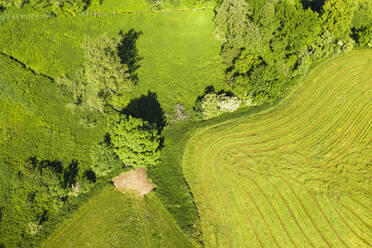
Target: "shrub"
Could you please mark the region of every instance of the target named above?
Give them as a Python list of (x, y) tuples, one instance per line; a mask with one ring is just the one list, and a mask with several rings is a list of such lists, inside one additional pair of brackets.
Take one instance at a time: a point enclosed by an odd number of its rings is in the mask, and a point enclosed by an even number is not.
[(159, 146), (160, 144), (160, 137), (155, 125), (150, 124), (146, 121), (132, 117), (132, 116), (125, 117), (121, 116), (118, 121), (114, 122), (109, 133), (110, 135), (110, 141), (115, 152), (124, 164), (128, 166), (139, 167), (143, 167), (156, 165), (160, 158)]
[(372, 47), (372, 24), (370, 24), (366, 26), (362, 26), (357, 29), (356, 34), (358, 43), (362, 46), (365, 46)]
[(116, 154), (111, 147), (104, 143), (102, 144), (96, 144), (91, 151), (90, 156), (92, 160), (92, 168), (94, 172), (95, 172), (97, 176), (104, 176), (109, 175), (109, 174), (117, 169), (120, 169), (123, 165), (123, 163), (118, 159)]
[(234, 96), (227, 96), (225, 93), (219, 94), (213, 92), (205, 95), (201, 100), (197, 101), (195, 108), (195, 110), (201, 117), (201, 118), (206, 120), (209, 119), (216, 117), (226, 112), (232, 112), (239, 108), (241, 103), (241, 100)]

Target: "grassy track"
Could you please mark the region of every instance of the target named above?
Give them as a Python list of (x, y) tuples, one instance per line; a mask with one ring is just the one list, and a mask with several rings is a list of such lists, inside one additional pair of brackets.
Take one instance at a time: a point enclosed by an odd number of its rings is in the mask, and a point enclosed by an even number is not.
[(189, 183), (201, 216), (205, 247), (372, 247), (371, 181), (372, 131), (372, 50), (360, 50), (348, 55), (339, 57), (317, 67), (303, 84), (297, 88), (293, 95), (274, 108), (254, 116), (232, 120), (197, 131), (189, 141), (183, 157), (183, 168), (186, 179)]
[(51, 247), (55, 248), (59, 247), (63, 248), (74, 247), (126, 247), (130, 248), (139, 247), (192, 247), (192, 244), (185, 237), (181, 231), (173, 221), (157, 198), (151, 194), (143, 198), (139, 198), (121, 193), (110, 187), (105, 189), (102, 193), (94, 197), (77, 212), (72, 219), (67, 222), (48, 239), (42, 246), (43, 248)]

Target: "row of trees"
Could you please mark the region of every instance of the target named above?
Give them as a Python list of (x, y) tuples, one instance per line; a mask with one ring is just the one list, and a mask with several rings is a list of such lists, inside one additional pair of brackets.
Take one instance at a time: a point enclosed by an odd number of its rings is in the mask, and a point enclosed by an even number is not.
[[(342, 52), (349, 51), (353, 48), (355, 42), (352, 38), (352, 23), (355, 12), (358, 6), (356, 0), (327, 0), (318, 12), (309, 8), (305, 9), (300, 2), (265, 0), (222, 0), (216, 10), (215, 23), (217, 28), (216, 36), (222, 43), (222, 56), (226, 64), (226, 72), (227, 80), (233, 92), (241, 99), (251, 99), (257, 104), (268, 102), (273, 102), (284, 95), (289, 87), (297, 79), (308, 72), (314, 62)], [(354, 36), (361, 45), (368, 45), (371, 41), (371, 24), (357, 28)]]
[(125, 34), (121, 33), (117, 38), (110, 38), (106, 34), (95, 39), (87, 38), (84, 44), (85, 56), (85, 62), (83, 68), (72, 77), (64, 77), (57, 80), (58, 84), (63, 87), (73, 96), (74, 104), (78, 107), (87, 108), (91, 111), (98, 111), (105, 115), (107, 120), (107, 134), (105, 140), (93, 148), (91, 153), (92, 167), (95, 172), (98, 176), (106, 176), (119, 171), (124, 166), (141, 167), (151, 166), (155, 165), (159, 159), (160, 130), (156, 125), (132, 116), (134, 113), (128, 112), (125, 107), (128, 105), (130, 99), (129, 94), (133, 88), (137, 79), (135, 71), (139, 66), (138, 62), (141, 58), (138, 54), (135, 43), (141, 33), (131, 30)]
[(0, 0), (0, 12), (8, 8), (16, 7), (19, 8), (25, 6), (31, 7), (37, 11), (44, 9), (50, 10), (53, 13), (57, 15), (59, 14), (68, 15), (75, 15), (81, 13), (86, 10), (89, 6), (94, 5), (100, 4), (100, 0)]

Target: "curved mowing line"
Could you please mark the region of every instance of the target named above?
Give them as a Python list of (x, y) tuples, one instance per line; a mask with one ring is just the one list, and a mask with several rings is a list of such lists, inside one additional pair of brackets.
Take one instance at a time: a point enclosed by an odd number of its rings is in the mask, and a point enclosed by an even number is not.
[(317, 207), (328, 224), (331, 227), (332, 231), (337, 237), (346, 247), (350, 247), (341, 237), (337, 232), (335, 229), (335, 228), (329, 220), (328, 218), (321, 207), (318, 202), (314, 196), (302, 183), (297, 180), (293, 178), (289, 178), (293, 181), (296, 182), (301, 185), (304, 190), (305, 188), (305, 190), (311, 198), (315, 203)]
[(371, 211), (371, 208), (365, 205), (363, 204), (365, 203), (359, 202), (361, 201), (357, 199), (353, 196), (348, 194), (347, 196), (354, 202), (355, 202), (363, 208), (369, 212)]
[(352, 209), (348, 206), (343, 203), (337, 199), (336, 200), (341, 206), (347, 210), (357, 219), (369, 229), (372, 230), (372, 226), (363, 220), (363, 218), (362, 218)]
[(300, 204), (305, 213), (310, 220), (312, 224), (328, 247), (332, 247), (323, 234), (319, 228), (315, 223), (313, 219), (304, 205), (301, 199), (299, 198), (290, 185), (287, 180), (285, 180), (282, 178), (281, 178), (283, 182), (285, 182), (287, 185), (289, 189), (295, 197), (296, 199)]
[(353, 229), (347, 222), (342, 215), (337, 209), (338, 208), (334, 208), (329, 199), (330, 198), (327, 198), (330, 205), (340, 218), (341, 220), (350, 231), (352, 233), (359, 239), (369, 246), (370, 247), (372, 246), (369, 242), (362, 237), (357, 234)]
[[(302, 135), (300, 136), (311, 137), (310, 133), (312, 133), (317, 130), (312, 130), (310, 125), (309, 131), (305, 134), (307, 135)], [(303, 140), (304, 139), (300, 137), (293, 140), (286, 141), (287, 143), (291, 143)], [(270, 151), (273, 150), (272, 145), (270, 149), (268, 149), (254, 150), (254, 152)], [(278, 137), (283, 139), (283, 137), (285, 137), (290, 136), (289, 135), (285, 136), (278, 134)], [(250, 144), (255, 145), (260, 144), (257, 142), (250, 142)], [(273, 137), (267, 137), (266, 140), (272, 140)], [(279, 143), (281, 139), (280, 138), (277, 147), (284, 145)], [(316, 125), (318, 129), (324, 125)], [(296, 137), (295, 134), (290, 135), (292, 136)], [(264, 141), (260, 141), (260, 143), (264, 143)], [(251, 152), (253, 152), (252, 150)]]
[[(214, 235), (217, 246), (239, 247), (248, 246), (273, 247), (288, 246), (299, 247), (304, 244), (313, 247), (353, 247), (357, 241), (370, 246), (369, 240), (357, 233), (356, 222), (344, 218), (343, 213), (370, 229), (370, 225), (348, 205), (341, 205), (344, 212), (333, 207), (322, 207), (323, 199), (321, 195), (315, 195), (309, 185), (316, 190), (340, 190), (340, 194), (346, 193), (351, 189), (365, 192), (371, 195), (368, 182), (360, 185), (354, 184), (344, 188), (341, 184), (328, 188), (332, 183), (346, 182), (351, 175), (346, 175), (349, 171), (336, 166), (348, 162), (344, 166), (359, 162), (347, 157), (355, 151), (363, 151), (360, 156), (367, 156), (369, 145), (372, 141), (372, 98), (367, 95), (372, 89), (372, 84), (368, 76), (372, 51), (367, 50), (334, 59), (326, 70), (323, 65), (312, 72), (305, 83), (297, 88), (297, 94), (284, 100), (274, 108), (247, 118), (243, 117), (197, 130), (186, 145), (182, 163), (184, 174), (193, 192), (201, 192), (201, 194), (194, 193), (196, 202), (201, 204), (198, 208), (201, 213), (202, 228), (206, 240)], [(270, 238), (260, 239), (260, 230), (268, 234)], [(369, 173), (367, 168), (356, 169), (361, 173)], [(214, 232), (207, 224), (218, 228), (219, 233)], [(361, 203), (364, 212), (369, 210), (365, 203)], [(303, 198), (297, 191), (297, 186), (304, 192)], [(213, 217), (213, 223), (204, 218)], [(264, 175), (255, 179), (255, 175)], [(281, 180), (271, 181), (275, 177)], [(276, 195), (269, 194), (270, 190)], [(251, 242), (246, 237), (251, 237)]]
[[(280, 192), (274, 184), (272, 183), (267, 175), (259, 173), (260, 174), (266, 178), (267, 180), (278, 194), (281, 199), (285, 205), (292, 218), (301, 232), (312, 247), (315, 247), (313, 243), (311, 242), (309, 238), (306, 234), (302, 228), (299, 224), (296, 217), (295, 216), (287, 201)], [(248, 178), (249, 178), (249, 174), (248, 173), (240, 172), (242, 173)], [(256, 172), (249, 170), (253, 173), (257, 173)], [(261, 193), (264, 194), (264, 192), (260, 190)], [(272, 210), (276, 212), (276, 210), (274, 209)], [(285, 229), (285, 227), (283, 224), (283, 228)], [(280, 178), (276, 176), (274, 176), (277, 178)], [(269, 199), (268, 201), (270, 202)], [(270, 204), (272, 207), (271, 203)], [(252, 180), (251, 178), (250, 180)]]
[(297, 246), (292, 238), (283, 222), (278, 213), (272, 204), (270, 200), (266, 194), (258, 184), (258, 183), (251, 178), (248, 174), (245, 174), (248, 179), (252, 182), (264, 197), (269, 204), (273, 212), (278, 219), (284, 231), (291, 242), (291, 243), (294, 247), (298, 247)]
[[(250, 201), (252, 202), (259, 214), (266, 227), (269, 234), (273, 241), (276, 246), (277, 247), (281, 247), (279, 244), (272, 231), (269, 224), (268, 224), (266, 219), (263, 214), (260, 208), (252, 195), (244, 188), (243, 187), (243, 192), (247, 195)], [(226, 174), (226, 176), (228, 176), (233, 179), (229, 174)]]

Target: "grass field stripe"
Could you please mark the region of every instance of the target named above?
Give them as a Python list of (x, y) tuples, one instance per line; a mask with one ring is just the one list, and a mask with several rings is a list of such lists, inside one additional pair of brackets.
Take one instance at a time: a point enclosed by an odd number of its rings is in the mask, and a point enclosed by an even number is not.
[(278, 213), (272, 204), (270, 200), (266, 194), (261, 188), (256, 181), (255, 181), (247, 174), (245, 174), (248, 179), (253, 183), (254, 183), (257, 188), (265, 198), (269, 204), (273, 212), (277, 218), (278, 218), (281, 225), (284, 231), (294, 247), (298, 247), (297, 246), (294, 241), (283, 222)]
[(338, 215), (339, 216), (341, 220), (350, 231), (350, 232), (354, 234), (354, 236), (355, 236), (366, 244), (371, 247), (372, 246), (371, 243), (370, 243), (362, 237), (358, 235), (348, 223), (337, 209), (337, 208), (334, 207), (329, 200), (328, 198), (328, 200), (330, 205)]
[(372, 231), (372, 226), (367, 223), (356, 213), (355, 212), (355, 211), (346, 205), (341, 202), (340, 200), (336, 199), (336, 201), (345, 209), (349, 211), (347, 212), (349, 212), (364, 225), (369, 229)]
[(293, 178), (289, 178), (292, 180), (301, 185), (303, 189), (307, 192), (315, 203), (317, 207), (328, 224), (331, 228), (333, 232), (339, 240), (343, 243), (345, 247), (350, 247), (340, 236), (337, 232), (332, 224), (329, 220), (328, 218), (321, 207), (316, 199), (313, 194), (313, 193), (308, 190), (302, 183), (297, 180)]
[[(310, 240), (299, 224), (297, 220), (297, 219), (289, 206), (287, 202), (280, 192), (276, 187), (271, 181), (269, 178), (270, 176), (263, 174), (262, 175), (266, 177), (268, 182), (271, 184), (274, 189), (278, 194), (281, 199), (285, 204), (287, 208), (295, 222), (297, 226), (300, 230), (301, 232), (309, 243), (313, 246), (314, 246), (311, 242)], [(248, 174), (245, 174), (246, 177), (248, 177)], [(254, 171), (253, 173), (255, 173)], [(279, 178), (278, 176), (277, 178)]]
[(257, 241), (259, 244), (261, 248), (263, 248), (264, 247), (262, 242), (261, 240), (258, 236), (257, 232), (248, 214), (244, 208), (243, 210), (244, 214), (248, 220), (249, 225), (250, 223), (251, 228), (253, 231)]
[(312, 247), (316, 247), (315, 246), (312, 242), (299, 223), (288, 203), (286, 199), (284, 197), (271, 181), (268, 176), (264, 176), (266, 177), (268, 182), (270, 183), (281, 199), (288, 210), (289, 212), (296, 224), (299, 229), (308, 242)]
[(353, 196), (352, 195), (348, 195), (349, 198), (353, 201), (360, 205), (362, 207), (369, 212), (371, 212), (371, 208), (366, 206), (366, 205), (359, 200), (358, 200)]
[(328, 247), (332, 247), (330, 243), (328, 241), (324, 236), (320, 229), (319, 228), (315, 223), (313, 219), (304, 205), (302, 201), (297, 195), (294, 191), (291, 186), (288, 182), (288, 181), (282, 178), (281, 178), (283, 182), (285, 182), (288, 186), (288, 187), (297, 200), (300, 204), (307, 216), (310, 220), (313, 225), (323, 240), (327, 245)]
[[(230, 244), (230, 248), (231, 246), (231, 239), (229, 235), (228, 225), (227, 227), (226, 222), (226, 220), (224, 214), (222, 215), (225, 228), (225, 232), (228, 237), (229, 242)], [(206, 162), (202, 161), (203, 166), (204, 170), (204, 176), (205, 178), (209, 178), (208, 175), (207, 171), (207, 167), (203, 165), (206, 165)], [(218, 200), (221, 204), (221, 201), (218, 197), (216, 193), (214, 196), (217, 197)], [(207, 194), (208, 193), (205, 193), (205, 197)], [(208, 197), (207, 200), (208, 201), (209, 201)], [(210, 203), (209, 204), (211, 207)], [(205, 189), (204, 190), (205, 192)]]
[[(327, 201), (324, 194), (340, 190), (339, 194), (357, 194), (365, 206), (371, 205), (367, 198), (372, 192), (368, 187), (367, 167), (350, 167), (354, 164), (367, 162), (366, 156), (372, 149), (368, 146), (372, 142), (371, 129), (371, 103), (367, 95), (372, 85), (368, 85), (366, 70), (366, 61), (372, 57), (372, 51), (363, 50), (333, 59), (331, 63), (323, 63), (310, 74), (306, 82), (296, 87), (297, 92), (273, 108), (250, 116), (227, 121), (197, 130), (186, 147), (183, 166), (191, 168), (184, 171), (195, 197), (205, 202), (204, 194), (210, 196), (209, 203), (217, 207), (216, 220), (221, 232), (217, 234), (206, 228), (204, 233), (207, 237), (218, 236), (223, 241), (219, 246), (229, 246), (228, 242), (231, 238), (233, 247), (256, 246), (272, 247), (276, 246), (321, 247), (353, 247), (366, 244), (353, 234), (329, 204), (324, 205)], [(368, 209), (360, 208), (350, 202), (343, 204), (354, 210), (354, 215), (340, 205), (338, 209), (353, 232), (358, 233), (358, 224), (362, 228), (360, 236), (371, 243), (365, 233), (367, 227), (355, 215), (362, 216)], [(357, 171), (362, 178), (351, 180), (347, 187), (341, 188), (342, 183), (347, 182), (340, 178), (341, 173), (346, 175)], [(209, 210), (201, 204), (199, 210), (205, 213), (201, 215), (202, 223)], [(252, 217), (250, 222), (243, 222), (238, 216)], [(227, 224), (232, 234), (229, 239), (224, 228)], [(299, 181), (282, 181), (289, 176)], [(263, 239), (260, 235), (268, 235), (270, 239)], [(252, 225), (261, 243), (254, 235)], [(346, 171), (341, 165), (349, 166)], [(363, 217), (365, 224), (370, 220)], [(330, 188), (331, 183), (336, 186)]]

